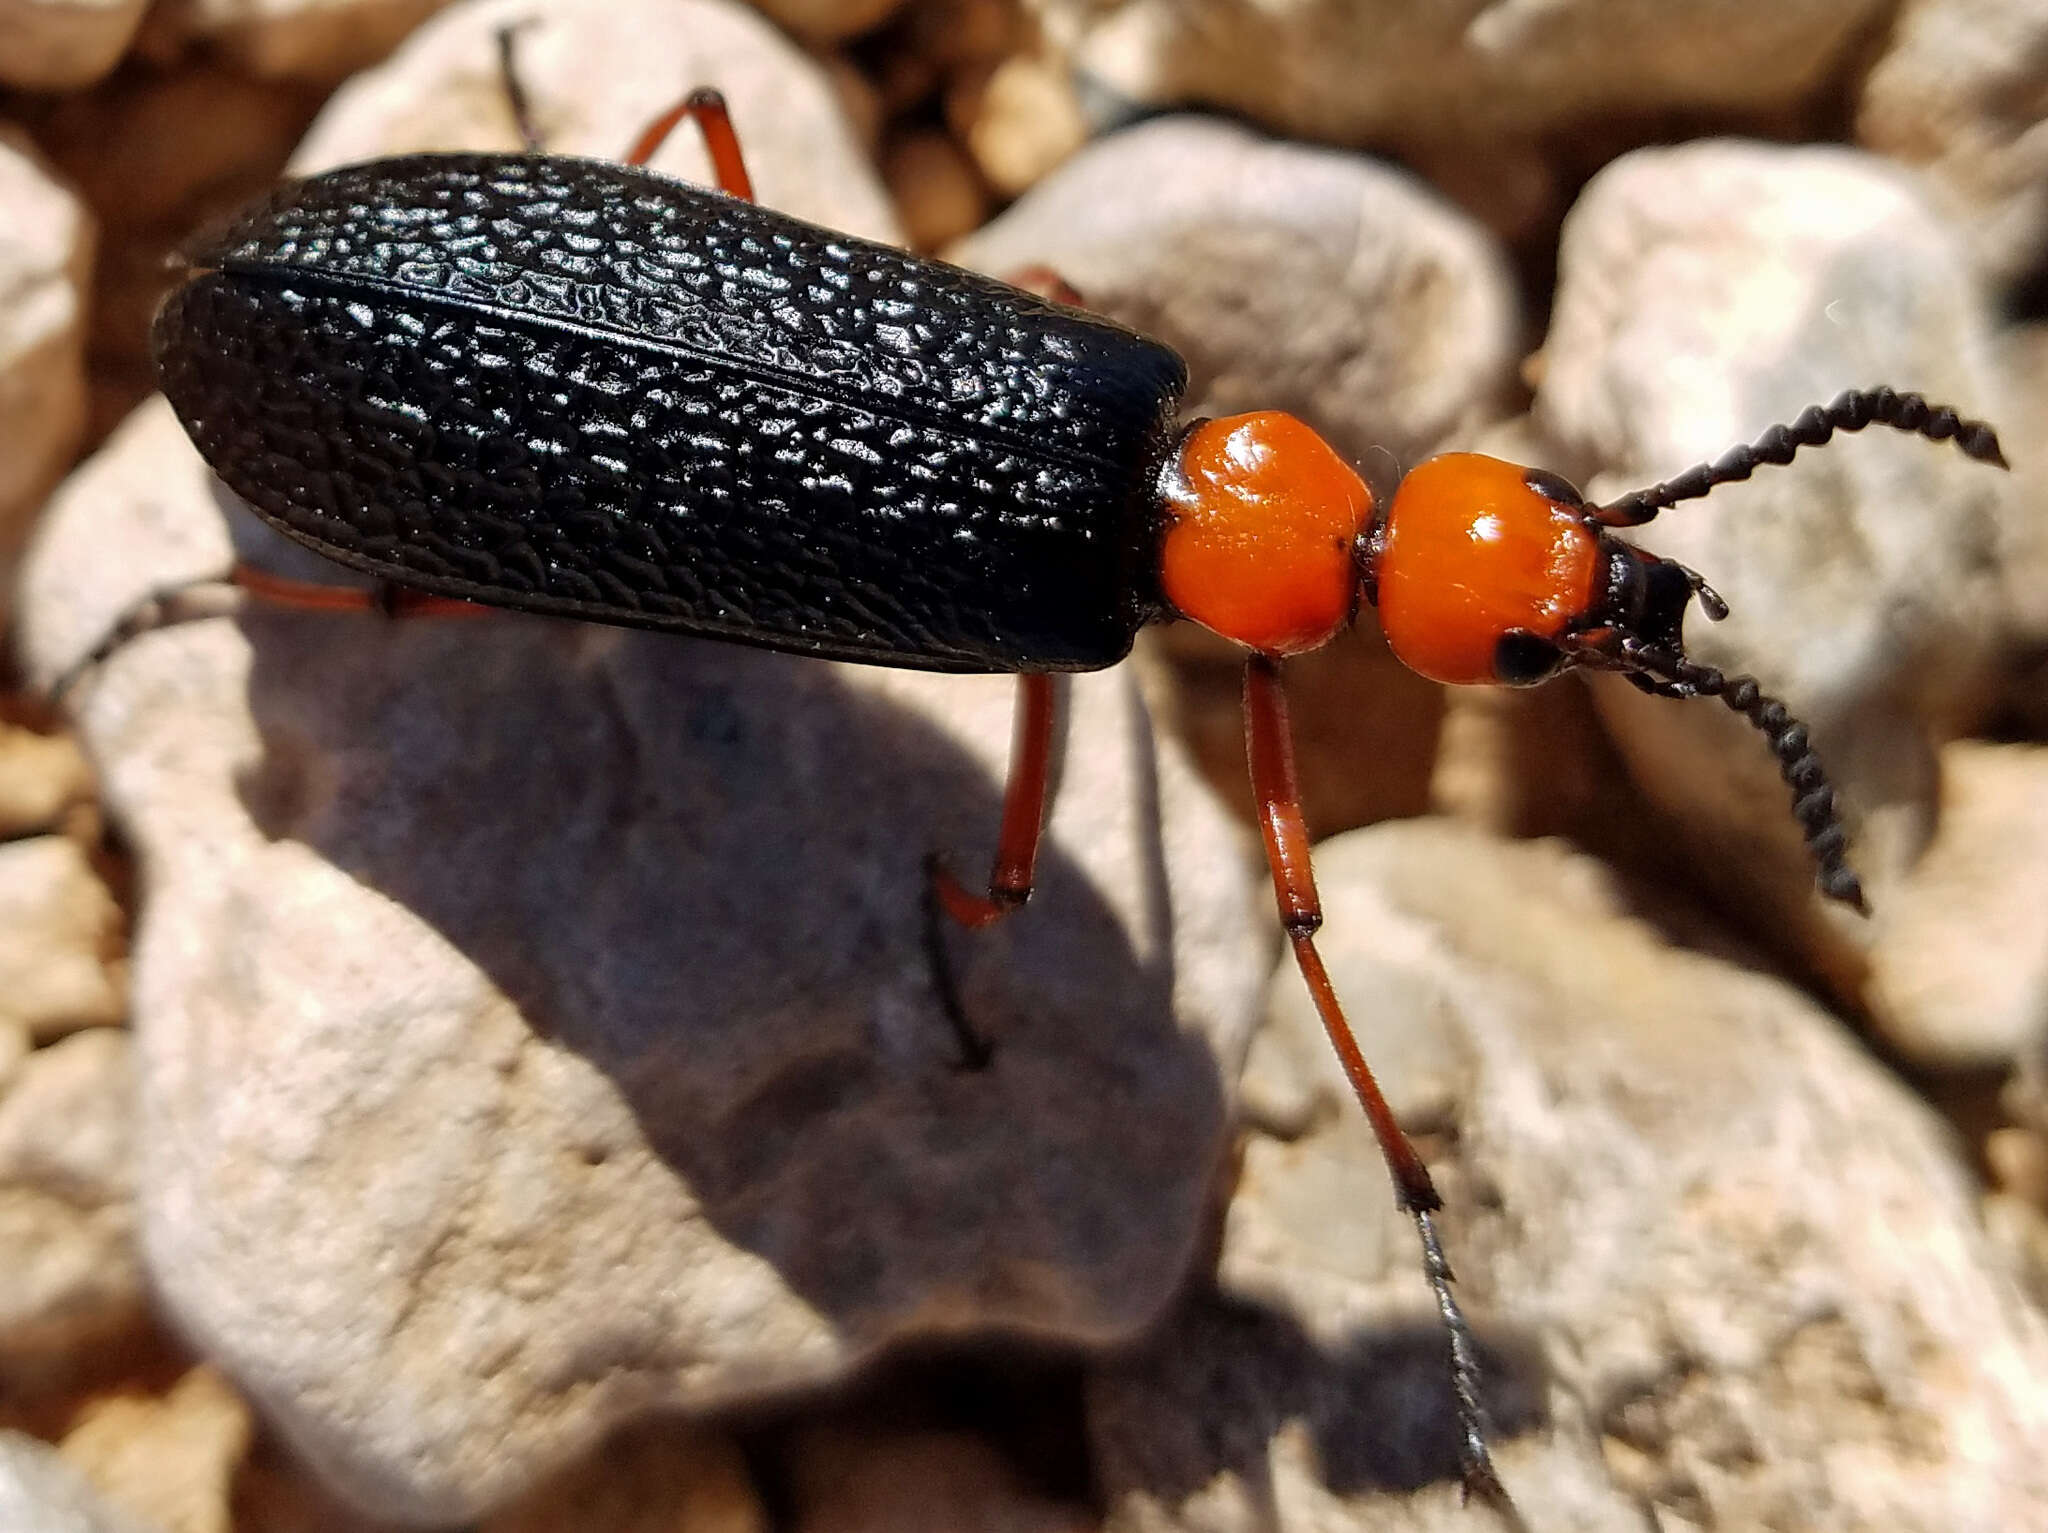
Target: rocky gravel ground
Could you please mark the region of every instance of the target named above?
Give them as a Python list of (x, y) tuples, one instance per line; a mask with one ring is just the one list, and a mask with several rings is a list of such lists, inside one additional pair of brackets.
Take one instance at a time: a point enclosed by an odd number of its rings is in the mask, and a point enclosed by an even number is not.
[[(1838, 783), (1873, 915), (1822, 908), (1773, 763), (1739, 718), (1574, 675), (1528, 692), (1438, 688), (1398, 665), (1371, 620), (1289, 669), (1332, 971), (1392, 1102), (1447, 1196), (1444, 1231), (1487, 1358), (1500, 1468), (1530, 1529), (1997, 1530), (2048, 1526), (2048, 30), (2033, 0), (1402, 3), (1390, 0), (617, 0), (0, 0), (0, 567), (12, 629), (0, 716), (0, 1529), (253, 1533), (402, 1528), (1294, 1533), (1501, 1526), (1461, 1496), (1440, 1338), (1408, 1225), (1279, 940), (1249, 826), (1234, 652), (1187, 624), (1148, 635), (1132, 665), (1075, 679), (1038, 897), (1020, 918), (957, 947), (963, 1001), (998, 1045), (990, 1071), (961, 1072), (932, 985), (919, 908), (927, 853), (979, 866), (997, 823), (1011, 709), (1007, 679), (911, 675), (513, 616), (437, 625), (255, 611), (152, 632), (117, 650), (55, 709), (46, 689), (137, 597), (245, 556), (319, 573), (229, 504), (154, 391), (145, 332), (181, 242), (281, 176), (412, 150), (517, 147), (495, 36), (511, 25), (536, 124), (554, 152), (611, 157), (693, 85), (727, 93), (763, 203), (1002, 275), (1042, 264), (1189, 359), (1189, 413), (1293, 410), (1380, 481), (1447, 447), (1544, 464), (1601, 498), (1664, 478), (1852, 386), (1915, 389), (1999, 426), (2009, 475), (1922, 441), (1869, 431), (1662, 516), (1642, 541), (1705, 572), (1735, 610), (1691, 645), (1792, 702)], [(687, 130), (653, 164), (701, 180), (709, 164)]]

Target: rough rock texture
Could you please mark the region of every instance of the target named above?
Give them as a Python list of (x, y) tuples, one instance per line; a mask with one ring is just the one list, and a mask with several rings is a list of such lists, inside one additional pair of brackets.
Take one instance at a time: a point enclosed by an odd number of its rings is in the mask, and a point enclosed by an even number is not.
[(147, 8), (147, 0), (0, 0), (0, 85), (39, 91), (71, 90), (92, 83), (113, 68), (126, 49)]
[[(517, 65), (548, 151), (619, 159), (647, 125), (696, 85), (714, 85), (726, 95), (760, 202), (829, 227), (888, 242), (901, 236), (870, 164), (853, 141), (826, 73), (751, 10), (717, 0), (641, 0), (592, 8), (573, 0), (490, 0), (449, 11), (419, 29), (385, 65), (351, 80), (335, 97), (293, 155), (292, 169), (307, 173), (358, 160), (425, 149), (515, 149), (519, 142), (499, 71), (496, 33), (517, 23)], [(649, 163), (658, 171), (703, 183), (712, 178), (700, 135), (684, 123)]]
[(81, 1028), (108, 1026), (122, 1020), (127, 1009), (119, 971), (111, 963), (119, 948), (122, 923), (118, 909), (75, 842), (60, 836), (41, 836), (0, 845), (0, 1017), (18, 1023), (45, 1040)]
[(13, 1533), (144, 1533), (137, 1525), (102, 1501), (87, 1482), (54, 1451), (35, 1439), (10, 1431), (0, 1431), (0, 1525)]
[[(985, 858), (998, 813), (1012, 684), (835, 668), (736, 649), (507, 618), (407, 625), (262, 614), (149, 635), (119, 652), (79, 694), (80, 718), (152, 895), (135, 950), (147, 1241), (165, 1300), (193, 1334), (358, 1501), (417, 1518), (475, 1515), (564, 1464), (617, 1422), (662, 1407), (711, 1407), (839, 1378), (894, 1340), (993, 1328), (1106, 1342), (1153, 1318), (1190, 1262), (1265, 950), (1235, 836), (1171, 750), (1154, 744), (1127, 673), (1077, 679), (1069, 751), (1032, 911), (978, 940), (948, 934), (968, 1013), (997, 1041), (993, 1069), (963, 1074), (933, 990), (920, 913), (925, 853)], [(161, 408), (148, 409), (62, 491), (36, 558), (25, 649), (44, 678), (141, 590), (223, 565), (227, 542), (204, 471)]]
[(292, 76), (332, 82), (380, 59), (447, 0), (182, 0), (170, 23), (185, 40), (200, 42), (232, 61), (239, 71), (262, 77)]
[[(949, 256), (998, 275), (1047, 264), (1077, 286), (1091, 306), (1172, 344), (1190, 361), (1189, 417), (1274, 409), (1299, 414), (1386, 489), (1404, 466), (1499, 414), (1512, 394), (1520, 341), (1518, 306), (1502, 254), (1486, 233), (1409, 176), (1365, 157), (1280, 143), (1213, 120), (1174, 116), (1099, 140)], [(1289, 666), (1310, 825), (1318, 834), (1424, 806), (1442, 692), (1392, 659), (1368, 613), (1356, 633)], [(1161, 636), (1179, 680), (1174, 719), (1218, 784), (1229, 784), (1248, 807), (1239, 701), (1241, 653), (1185, 624)]]
[(1047, 264), (1079, 288), (1091, 307), (1175, 345), (1190, 362), (1189, 415), (1221, 415), (1271, 408), (1302, 415), (1348, 456), (1384, 474), (1502, 412), (1510, 396), (1520, 340), (1518, 307), (1504, 258), (1485, 232), (1408, 175), (1367, 157), (1282, 143), (1216, 120), (1184, 116), (1159, 119), (1098, 141), (948, 256), (995, 275)]
[(1885, 50), (1864, 81), (1855, 121), (1858, 141), (1877, 152), (1925, 169), (1968, 239), (1976, 261), (1993, 278), (2010, 279), (2038, 268), (2048, 230), (2048, 34), (2048, 11), (2035, 0), (1912, 0), (1902, 7)]
[[(1903, 174), (1858, 153), (1713, 141), (1625, 156), (1590, 183), (1567, 223), (1535, 417), (1558, 444), (1553, 463), (1601, 498), (1668, 477), (1849, 388), (1888, 383), (1997, 421), (2002, 403), (1980, 299), (1956, 240), (1930, 216)], [(1808, 721), (1855, 832), (1853, 856), (1877, 903), (1926, 845), (1936, 810), (1935, 749), (1980, 709), (2002, 625), (1996, 564), (2011, 534), (2010, 477), (1942, 446), (1876, 427), (1667, 512), (1638, 536), (1644, 545), (1702, 571), (1735, 610), (1724, 625), (1692, 620), (1687, 641), (1699, 661), (1756, 677)], [(1704, 881), (1758, 930), (1852, 994), (1859, 985), (1859, 936), (1817, 910), (1809, 867), (1775, 763), (1746, 723), (1713, 703), (1678, 706), (1601, 677), (1600, 708), (1645, 792), (1678, 824)]]
[[(1945, 1132), (1800, 993), (1719, 957), (1670, 945), (1635, 915), (1600, 866), (1550, 843), (1507, 845), (1445, 822), (1415, 821), (1358, 832), (1319, 847), (1330, 967), (1395, 1103), (1419, 1132), (1449, 1204), (1445, 1233), (1467, 1303), (1493, 1346), (1495, 1415), (1524, 1429), (1500, 1447), (1501, 1471), (1533, 1526), (1991, 1530), (2038, 1526), (2048, 1517), (2048, 1477), (2037, 1448), (2048, 1427), (2048, 1331), (2010, 1285), (1976, 1221), (1971, 1185)], [(1480, 1514), (1460, 1507), (1441, 1358), (1408, 1222), (1391, 1208), (1377, 1154), (1287, 974), (1248, 1064), (1244, 1098), (1254, 1128), (1223, 1236), (1218, 1298), (1197, 1300), (1141, 1355), (1099, 1372), (1090, 1397), (1112, 1529), (1471, 1528)]]
[(62, 1452), (112, 1504), (135, 1516), (143, 1525), (179, 1533), (230, 1533), (235, 1526), (229, 1499), (233, 1475), (248, 1447), (252, 1428), (249, 1408), (214, 1368), (204, 1365), (192, 1368), (160, 1399), (114, 1396), (91, 1404), (63, 1440)]
[(1350, 143), (1495, 146), (1505, 139), (1558, 135), (1607, 119), (1678, 112), (1765, 113), (1797, 108), (1823, 89), (1882, 7), (1871, 0), (1799, 0), (1762, 9), (1741, 0), (1702, 0), (1676, 7), (1659, 0), (1546, 0), (1418, 5), (1409, 0), (1223, 0), (1196, 8), (1163, 0), (1127, 0), (1112, 7), (1078, 0), (1048, 0), (1048, 28), (1074, 47), (1079, 65), (1115, 90), (1149, 104), (1206, 102), (1300, 137)]
[(2048, 748), (1958, 740), (1941, 750), (1940, 816), (1932, 843), (1876, 913), (1870, 955), (1873, 1020), (1889, 1043), (1920, 1064), (1962, 1069), (2005, 1066), (2048, 1027)]
[(135, 1245), (133, 1084), (128, 1035), (100, 1027), (27, 1055), (0, 1097), (0, 1249), (11, 1253), (0, 1267), (0, 1371), (32, 1369), (104, 1339), (134, 1322), (142, 1309), (143, 1281)]
[[(92, 223), (75, 198), (53, 179), (22, 133), (0, 124), (0, 456), (0, 587), (9, 583), (31, 513), (69, 465), (85, 423), (85, 306), (93, 249)], [(0, 58), (8, 57), (4, 22), (0, 22)]]

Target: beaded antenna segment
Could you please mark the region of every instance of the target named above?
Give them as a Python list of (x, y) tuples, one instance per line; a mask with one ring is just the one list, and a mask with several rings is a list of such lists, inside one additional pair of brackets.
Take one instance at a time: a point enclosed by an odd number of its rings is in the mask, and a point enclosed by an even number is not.
[[(1666, 509), (1752, 475), (1763, 464), (1789, 464), (1799, 451), (1875, 423), (1955, 446), (1975, 461), (2007, 467), (1993, 428), (1912, 394), (1881, 388), (1848, 391), (1710, 462), (1601, 506), (1588, 506), (1570, 484), (1548, 471), (1522, 469), (1474, 454), (1451, 454), (1421, 465), (1402, 483), (1384, 520), (1369, 533), (1359, 555), (1391, 645), (1412, 667), (1446, 682), (1530, 685), (1573, 665), (1623, 674), (1642, 691), (1669, 698), (1716, 697), (1762, 732), (1792, 793), (1794, 808), (1825, 896), (1868, 912), (1861, 884), (1846, 862), (1846, 834), (1836, 814), (1836, 797), (1803, 723), (1753, 679), (1692, 661), (1683, 649), (1683, 619), (1694, 600), (1713, 622), (1728, 616), (1728, 604), (1698, 572), (1613, 538), (1607, 530), (1641, 526)], [(1465, 600), (1473, 590), (1507, 593), (1497, 603)]]

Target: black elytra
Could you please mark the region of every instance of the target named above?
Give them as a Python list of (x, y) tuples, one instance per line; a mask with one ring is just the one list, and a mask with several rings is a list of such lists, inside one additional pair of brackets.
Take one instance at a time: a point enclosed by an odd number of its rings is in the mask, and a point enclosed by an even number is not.
[(527, 155), (422, 155), (368, 163), (285, 185), (189, 258), (198, 273), (161, 308), (152, 335), (163, 391), (208, 462), (269, 523), (341, 563), (439, 595), (912, 669), (1051, 672), (1105, 667), (1121, 659), (1158, 612), (1154, 483), (1171, 445), (1186, 368), (1175, 352), (1130, 330), (996, 282), (615, 162)]

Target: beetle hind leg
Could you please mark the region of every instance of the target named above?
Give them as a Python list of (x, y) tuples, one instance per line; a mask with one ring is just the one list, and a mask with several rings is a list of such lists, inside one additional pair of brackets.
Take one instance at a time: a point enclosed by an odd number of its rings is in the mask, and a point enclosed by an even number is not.
[(685, 117), (695, 119), (711, 160), (718, 189), (739, 200), (752, 203), (756, 200), (725, 97), (719, 91), (703, 86), (649, 123), (624, 160), (625, 164), (644, 167)]
[(965, 886), (935, 853), (926, 859), (925, 938), (939, 1000), (960, 1043), (962, 1067), (979, 1069), (989, 1063), (993, 1047), (975, 1031), (962, 1005), (943, 930), (946, 921), (971, 931), (988, 928), (1024, 906), (1032, 891), (1049, 787), (1059, 705), (1053, 677), (1041, 674), (1019, 675), (1012, 752), (997, 848), (985, 894)]
[(367, 587), (324, 583), (276, 575), (239, 560), (221, 574), (155, 588), (123, 610), (95, 646), (60, 672), (47, 691), (51, 706), (59, 706), (82, 679), (124, 645), (149, 632), (196, 621), (239, 615), (252, 601), (283, 611), (375, 614), (393, 618), (484, 616), (491, 609), (463, 600), (437, 596), (383, 580)]

